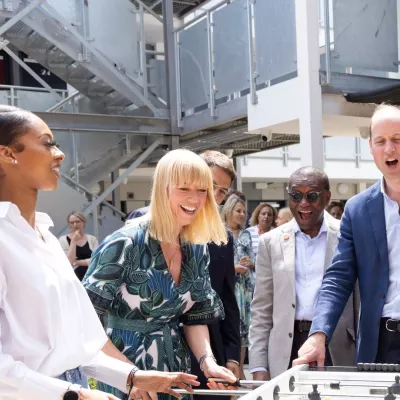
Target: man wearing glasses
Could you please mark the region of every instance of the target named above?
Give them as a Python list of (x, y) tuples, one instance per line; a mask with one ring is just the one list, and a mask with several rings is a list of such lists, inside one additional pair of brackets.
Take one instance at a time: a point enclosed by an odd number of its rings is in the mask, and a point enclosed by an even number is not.
[[(223, 246), (218, 246), (213, 243), (209, 243), (208, 248), (210, 255), (210, 259), (209, 270), (212, 288), (215, 290), (221, 299), (225, 310), (225, 319), (215, 324), (209, 325), (210, 343), (215, 357), (220, 365), (224, 365), (230, 370), (239, 378), (240, 374), (239, 367), (241, 346), (239, 329), (240, 325), (240, 316), (235, 295), (235, 278), (234, 259), (233, 240), (232, 233), (228, 232), (229, 241), (227, 245)], [(235, 179), (236, 175), (232, 160), (227, 156), (217, 151), (206, 151), (200, 155), (211, 169), (213, 180), (214, 196), (218, 206), (225, 200), (232, 183)], [(206, 384), (207, 380), (200, 368), (196, 358), (193, 355), (191, 372), (198, 376), (202, 388), (207, 388)], [(229, 400), (228, 396), (195, 395), (193, 399), (204, 400)]]
[[(257, 274), (256, 279), (255, 292), (251, 308), (250, 347), (250, 369), (254, 380), (268, 380), (282, 373), (290, 367), (300, 348), (307, 339), (310, 330), (318, 295), (326, 268), (330, 265), (337, 242), (340, 222), (328, 214), (325, 209), (331, 198), (329, 181), (326, 173), (314, 168), (307, 167), (296, 170), (290, 177), (288, 191), (290, 209), (294, 216), (293, 220), (261, 236), (256, 265)], [(327, 351), (326, 365), (353, 365), (355, 360), (355, 316), (352, 297), (347, 305)]]

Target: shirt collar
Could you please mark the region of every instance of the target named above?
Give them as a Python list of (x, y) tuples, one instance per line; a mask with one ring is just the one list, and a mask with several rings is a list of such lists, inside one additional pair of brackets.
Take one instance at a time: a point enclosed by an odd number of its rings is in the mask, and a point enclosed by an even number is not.
[(382, 177), (380, 181), (380, 190), (382, 194), (387, 196), (385, 189), (385, 187), (384, 178)]
[[(10, 202), (0, 202), (0, 219), (4, 219), (6, 218), (10, 219), (13, 223), (18, 222), (22, 219), (21, 213), (18, 207), (14, 204)], [(35, 218), (36, 224), (40, 227), (47, 229), (54, 226), (52, 219), (46, 214), (39, 212), (35, 212)]]
[[(327, 232), (327, 226), (325, 220), (325, 216), (324, 216), (322, 224), (319, 232), (317, 236), (318, 237), (321, 233), (326, 232)], [(295, 234), (299, 233), (299, 232), (303, 233), (300, 228), (295, 219), (293, 219), (294, 223), (294, 230)]]

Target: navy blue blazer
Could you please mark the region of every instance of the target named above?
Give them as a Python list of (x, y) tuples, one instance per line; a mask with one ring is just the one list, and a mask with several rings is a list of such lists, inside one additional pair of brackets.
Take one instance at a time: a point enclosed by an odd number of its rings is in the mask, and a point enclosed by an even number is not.
[(320, 290), (310, 334), (320, 331), (325, 333), (330, 340), (340, 316), (358, 278), (361, 306), (358, 329), (357, 342), (357, 362), (375, 363), (378, 346), (380, 321), (389, 283), (389, 263), (384, 208), (384, 199), (380, 189), (380, 181), (370, 188), (354, 197), (347, 202), (341, 222), (338, 245), (331, 265), (327, 270)]

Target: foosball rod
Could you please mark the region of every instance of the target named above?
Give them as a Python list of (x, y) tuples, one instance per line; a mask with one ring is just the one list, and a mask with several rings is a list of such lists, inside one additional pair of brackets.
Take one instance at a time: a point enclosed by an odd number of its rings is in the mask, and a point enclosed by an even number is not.
[(223, 390), (201, 389), (194, 389), (194, 392), (189, 392), (183, 389), (172, 389), (176, 392), (180, 394), (197, 395), (205, 395), (226, 396), (243, 396), (249, 393), (253, 391), (249, 389), (235, 390)]
[[(382, 400), (383, 399), (382, 395), (359, 395), (353, 394), (327, 393), (319, 393), (320, 398), (322, 399), (327, 398), (331, 399), (340, 398), (351, 398), (366, 399), (377, 398)], [(297, 399), (300, 398), (298, 397), (303, 398), (302, 396), (307, 396), (307, 394), (306, 393), (296, 392), (298, 393), (290, 392), (280, 392), (277, 394), (279, 399), (289, 398), (293, 398), (295, 395)]]
[[(339, 382), (333, 382), (319, 383), (319, 386), (324, 387), (325, 389), (329, 388), (332, 389), (336, 389), (338, 390), (343, 387), (352, 387), (373, 388), (387, 388), (394, 381), (388, 381), (388, 384), (382, 384), (384, 383), (380, 381), (374, 382), (368, 381), (368, 385), (364, 384), (354, 383), (356, 384), (344, 383), (341, 381)], [(311, 386), (312, 384), (313, 383), (303, 382), (295, 382), (291, 385), (298, 386)], [(376, 383), (383, 383), (381, 384), (374, 384)]]

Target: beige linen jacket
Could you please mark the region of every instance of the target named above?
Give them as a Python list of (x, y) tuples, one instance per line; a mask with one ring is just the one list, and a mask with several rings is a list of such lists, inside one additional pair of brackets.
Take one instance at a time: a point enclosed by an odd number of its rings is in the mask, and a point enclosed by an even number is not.
[[(296, 300), (295, 287), (295, 245), (294, 218), (293, 220), (261, 236), (260, 239), (256, 265), (256, 282), (254, 296), (251, 307), (250, 345), (249, 352), (250, 370), (259, 367), (264, 367), (268, 369), (272, 378), (282, 373), (288, 368), (291, 352), (294, 330)], [(357, 288), (355, 294), (351, 296), (340, 319), (329, 346), (333, 364), (337, 366), (355, 365), (355, 341), (359, 307), (359, 297)], [(340, 222), (325, 212), (324, 218), (327, 229), (327, 239), (324, 269), (326, 269), (331, 263), (338, 240)]]

